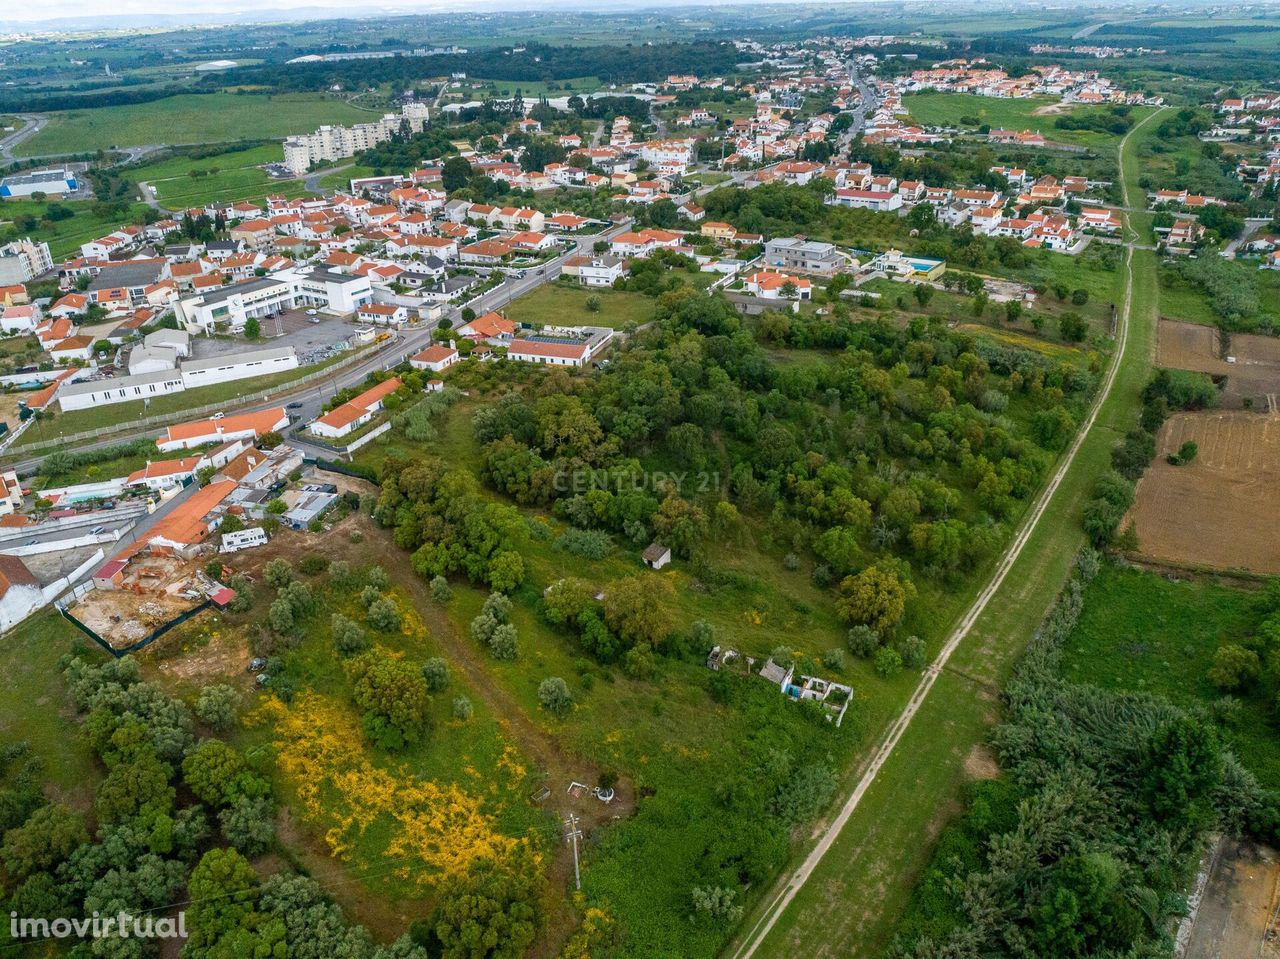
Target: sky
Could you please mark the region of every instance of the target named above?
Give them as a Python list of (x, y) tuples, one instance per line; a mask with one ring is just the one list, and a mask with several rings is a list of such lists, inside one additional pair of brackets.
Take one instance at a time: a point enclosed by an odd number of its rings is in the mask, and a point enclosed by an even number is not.
[(61, 18), (121, 18), (131, 20), (130, 26), (140, 26), (136, 18), (155, 18), (155, 25), (170, 25), (173, 14), (188, 17), (198, 12), (200, 22), (215, 22), (221, 15), (240, 20), (271, 20), (276, 11), (314, 11), (318, 18), (376, 15), (380, 13), (424, 13), (469, 10), (534, 10), (539, 9), (604, 11), (611, 7), (624, 10), (645, 7), (706, 5), (710, 3), (778, 2), (774, 0), (373, 0), (344, 4), (329, 0), (257, 0), (203, 0), (195, 10), (174, 4), (171, 0), (114, 0), (106, 7), (86, 7), (82, 0), (44, 0), (36, 4), (18, 0), (0, 0), (0, 24), (44, 23)]

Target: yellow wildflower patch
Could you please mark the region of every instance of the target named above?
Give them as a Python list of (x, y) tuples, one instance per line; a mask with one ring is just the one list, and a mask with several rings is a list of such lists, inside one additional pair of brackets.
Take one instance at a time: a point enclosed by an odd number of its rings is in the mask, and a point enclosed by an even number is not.
[(342, 704), (313, 692), (300, 693), (289, 707), (275, 699), (266, 702), (247, 719), (250, 723), (273, 722), (278, 767), (295, 790), (308, 824), (325, 829), (324, 839), (334, 857), (349, 860), (361, 836), (384, 815), (394, 823), (384, 856), (410, 862), (396, 873), (425, 887), (464, 877), (478, 862), (503, 860), (525, 841), (500, 834), (493, 818), (482, 810), (483, 800), (455, 785), (421, 780), (407, 769), (376, 767), (359, 746), (362, 736), (358, 721)]

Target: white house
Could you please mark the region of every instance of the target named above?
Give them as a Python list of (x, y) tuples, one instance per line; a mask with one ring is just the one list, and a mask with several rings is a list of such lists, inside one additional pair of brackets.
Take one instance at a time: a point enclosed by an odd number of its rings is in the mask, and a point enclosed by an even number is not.
[(161, 452), (166, 452), (197, 447), (208, 443), (244, 439), (252, 441), (269, 432), (278, 432), (288, 427), (289, 419), (283, 406), (261, 411), (190, 422), (168, 427), (155, 443)]
[(339, 438), (348, 434), (371, 420), (375, 414), (383, 409), (385, 397), (401, 386), (402, 382), (397, 376), (380, 383), (351, 400), (335, 408), (313, 422), (309, 428), (315, 435), (327, 438)]
[(406, 307), (389, 304), (370, 303), (362, 306), (357, 310), (357, 319), (362, 322), (386, 326), (400, 326), (409, 321), (409, 312)]
[(512, 360), (558, 366), (581, 367), (590, 359), (591, 351), (587, 342), (569, 343), (515, 339), (508, 348), (507, 359)]
[(829, 204), (853, 208), (868, 209), (879, 212), (892, 212), (901, 208), (903, 201), (901, 194), (886, 190), (871, 190), (842, 188), (836, 190), (829, 200)]
[(126, 481), (128, 486), (142, 486), (155, 491), (164, 491), (184, 484), (194, 479), (197, 471), (206, 462), (202, 456), (192, 456), (172, 460), (148, 461), (145, 467), (130, 474)]
[(762, 271), (751, 274), (744, 279), (744, 291), (764, 299), (794, 299), (807, 300), (811, 298), (812, 282), (804, 277), (794, 277), (772, 271)]
[(456, 348), (441, 344), (433, 344), (410, 358), (410, 364), (414, 369), (440, 372), (456, 363), (460, 358), (459, 352)]

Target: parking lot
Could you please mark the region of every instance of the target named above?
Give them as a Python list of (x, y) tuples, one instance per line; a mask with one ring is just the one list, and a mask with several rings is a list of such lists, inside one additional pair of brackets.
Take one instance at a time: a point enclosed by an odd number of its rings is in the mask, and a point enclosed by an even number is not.
[(340, 349), (350, 338), (355, 326), (341, 318), (320, 314), (311, 318), (302, 310), (292, 310), (274, 318), (261, 320), (262, 340), (252, 344), (241, 337), (194, 337), (191, 343), (195, 359), (207, 359), (232, 355), (254, 349), (267, 348), (293, 347), (303, 365), (320, 361)]

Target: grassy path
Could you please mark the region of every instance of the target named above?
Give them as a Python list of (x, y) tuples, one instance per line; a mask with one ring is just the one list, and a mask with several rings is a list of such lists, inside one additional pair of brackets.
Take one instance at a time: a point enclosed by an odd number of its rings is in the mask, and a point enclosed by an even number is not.
[[(846, 800), (794, 873), (784, 878), (744, 927), (745, 933), (728, 953), (741, 959), (757, 956), (864, 956), (882, 953), (938, 832), (957, 809), (964, 784), (990, 767), (981, 747), (997, 715), (997, 691), (1063, 583), (1083, 539), (1079, 518), (1097, 476), (1108, 468), (1113, 441), (1132, 425), (1153, 356), (1157, 297), (1154, 254), (1130, 245), (1126, 259), (1126, 284), (1115, 355), (1091, 412), (986, 588), (952, 633)], [(1126, 206), (1140, 196), (1134, 152), (1160, 110), (1140, 122), (1119, 145)], [(1146, 215), (1131, 215), (1130, 228), (1139, 243), (1150, 234)]]

